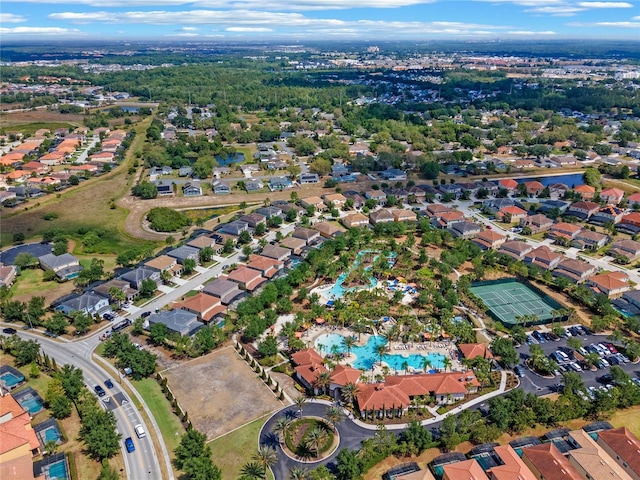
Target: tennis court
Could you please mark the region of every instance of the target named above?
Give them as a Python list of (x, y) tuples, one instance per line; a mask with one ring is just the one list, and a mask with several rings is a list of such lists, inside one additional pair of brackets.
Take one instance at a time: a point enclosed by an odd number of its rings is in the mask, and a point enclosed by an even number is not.
[(519, 324), (527, 324), (546, 323), (559, 318), (553, 314), (562, 308), (559, 304), (545, 295), (535, 291), (529, 286), (514, 279), (510, 279), (506, 281), (504, 280), (475, 283), (471, 288), (472, 293), (481, 299), (489, 309), (489, 313), (495, 318), (503, 323), (512, 325)]

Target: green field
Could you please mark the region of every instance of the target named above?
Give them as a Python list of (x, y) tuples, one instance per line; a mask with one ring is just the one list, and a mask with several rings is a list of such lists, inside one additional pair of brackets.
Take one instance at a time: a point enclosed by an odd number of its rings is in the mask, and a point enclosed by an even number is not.
[[(256, 453), (258, 446), (258, 438), (260, 430), (266, 421), (268, 417), (263, 417), (252, 422), (240, 428), (233, 432), (218, 438), (209, 443), (212, 450), (214, 461), (221, 470), (223, 480), (234, 480), (240, 477), (241, 469), (243, 465), (252, 461), (252, 457)], [(269, 472), (269, 479), (273, 478)]]
[(38, 122), (34, 123), (30, 123), (14, 125), (6, 128), (0, 129), (0, 133), (4, 133), (6, 131), (15, 131), (20, 132), (24, 135), (32, 135), (38, 130), (43, 129), (47, 129), (53, 132), (60, 128), (74, 128), (74, 129), (78, 126), (71, 123), (63, 122)]
[(171, 405), (162, 392), (160, 386), (155, 379), (151, 378), (132, 382), (138, 392), (141, 396), (151, 412), (159, 428), (170, 455), (173, 459), (173, 453), (175, 449), (179, 444), (180, 436), (186, 432), (177, 416), (173, 414), (173, 410)]

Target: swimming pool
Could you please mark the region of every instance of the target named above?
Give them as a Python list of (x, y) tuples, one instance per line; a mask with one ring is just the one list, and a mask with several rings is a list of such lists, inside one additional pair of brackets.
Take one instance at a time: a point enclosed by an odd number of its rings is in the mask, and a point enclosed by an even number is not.
[(48, 442), (53, 441), (58, 442), (60, 439), (60, 435), (59, 433), (55, 427), (50, 427), (43, 432), (42, 431), (45, 442), (45, 443)]
[(67, 480), (69, 477), (67, 471), (66, 462), (63, 458), (63, 460), (59, 461), (48, 466), (45, 473), (47, 480)]
[[(346, 280), (351, 271), (355, 268), (357, 268), (360, 263), (362, 258), (365, 254), (377, 253), (371, 250), (365, 250), (358, 253), (352, 267), (338, 276), (335, 283), (333, 285), (327, 292), (327, 297), (334, 299), (339, 299), (343, 296), (345, 292), (354, 290), (359, 287), (354, 287), (346, 290), (343, 286), (344, 281)], [(370, 287), (372, 288), (377, 285), (377, 279), (372, 277), (370, 280)], [(391, 263), (396, 254), (393, 251), (389, 256), (388, 261)], [(377, 255), (373, 259), (374, 262), (378, 257)], [(371, 267), (368, 267), (364, 270), (370, 270)]]
[(28, 395), (30, 396), (25, 396), (20, 398), (19, 402), (23, 409), (28, 410), (32, 414), (37, 413), (42, 410), (43, 406), (42, 400), (37, 397)]
[[(382, 357), (382, 361), (387, 364), (390, 368), (397, 370), (404, 370), (406, 365), (416, 370), (423, 370), (424, 360), (428, 359), (433, 369), (444, 369), (444, 355), (431, 353), (426, 355), (418, 354), (395, 354), (385, 353)], [(351, 352), (358, 357), (353, 364), (354, 368), (365, 370), (371, 369), (375, 363), (379, 361), (379, 356), (377, 352), (377, 346), (386, 344), (386, 340), (380, 336), (371, 336), (365, 346), (355, 346), (351, 348)], [(341, 353), (347, 351), (343, 343), (345, 337), (338, 334), (322, 334), (315, 341), (315, 345), (318, 350), (329, 353), (336, 351)], [(430, 373), (434, 373), (434, 370), (429, 370)]]
[(24, 381), (24, 376), (18, 376), (13, 374), (13, 373), (8, 372), (1, 375), (0, 376), (0, 380), (8, 387), (12, 387)]

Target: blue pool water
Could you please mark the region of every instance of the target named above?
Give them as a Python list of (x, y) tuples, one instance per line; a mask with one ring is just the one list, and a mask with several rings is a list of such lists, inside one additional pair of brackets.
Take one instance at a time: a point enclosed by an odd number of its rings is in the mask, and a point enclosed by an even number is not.
[(32, 414), (38, 413), (43, 407), (42, 401), (36, 397), (24, 397), (19, 400), (20, 405), (27, 410)]
[(46, 476), (47, 480), (67, 480), (69, 477), (67, 472), (66, 463), (63, 459), (61, 461), (48, 466)]
[(519, 183), (536, 180), (543, 184), (544, 186), (548, 186), (555, 183), (561, 183), (566, 185), (570, 188), (584, 183), (581, 173), (576, 173), (572, 174), (568, 174), (555, 176), (545, 176), (525, 178), (519, 178), (515, 180)]
[(215, 156), (217, 163), (221, 166), (226, 166), (235, 163), (239, 163), (245, 160), (244, 153), (239, 152), (234, 155), (228, 155), (225, 157), (218, 155)]
[[(440, 369), (444, 368), (444, 356), (440, 354), (436, 354), (430, 353), (426, 355), (418, 354), (399, 354), (387, 353), (382, 356), (382, 361), (387, 364), (390, 368), (397, 370), (403, 370), (405, 362), (411, 367), (417, 370), (423, 370), (423, 360), (426, 358), (430, 360), (432, 369)], [(374, 364), (380, 360), (376, 350), (378, 346), (386, 344), (386, 340), (380, 336), (371, 336), (366, 345), (352, 347), (351, 352), (358, 357), (353, 364), (354, 368), (365, 370), (371, 369)], [(335, 347), (339, 353), (347, 351), (343, 344), (344, 336), (337, 334), (323, 334), (316, 339), (315, 344), (317, 349), (327, 353), (331, 353)], [(435, 370), (429, 370), (431, 374)]]
[(59, 433), (55, 427), (51, 427), (43, 432), (44, 434), (45, 443), (51, 441), (55, 441), (57, 442), (60, 438), (60, 437)]
[(17, 376), (12, 373), (8, 372), (1, 375), (0, 376), (0, 380), (8, 387), (12, 387), (18, 384), (23, 381), (24, 381), (24, 377), (22, 376)]

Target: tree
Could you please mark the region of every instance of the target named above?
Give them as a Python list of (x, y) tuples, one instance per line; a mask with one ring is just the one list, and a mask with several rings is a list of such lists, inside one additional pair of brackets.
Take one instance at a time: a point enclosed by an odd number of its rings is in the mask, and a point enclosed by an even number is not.
[(205, 247), (200, 251), (199, 256), (200, 263), (207, 263), (211, 261), (215, 253), (212, 247), (208, 246), (206, 247)]
[(45, 297), (41, 296), (33, 296), (29, 301), (27, 309), (28, 316), (30, 321), (34, 324), (40, 324), (42, 318), (45, 314)]
[(80, 439), (84, 442), (87, 453), (92, 458), (100, 461), (107, 458), (110, 458), (120, 451), (120, 442), (121, 434), (116, 432), (116, 420), (112, 411), (104, 410), (94, 401), (83, 402), (80, 414), (82, 425), (79, 433)]
[(512, 342), (507, 338), (503, 337), (499, 337), (494, 340), (491, 345), (491, 350), (495, 355), (500, 357), (502, 362), (507, 366), (511, 366), (517, 364), (519, 357), (517, 352)]
[(168, 332), (167, 326), (163, 323), (155, 323), (150, 326), (149, 332), (149, 336), (152, 342), (156, 345), (163, 345), (166, 339)]
[(67, 396), (60, 379), (57, 375), (49, 381), (45, 397), (45, 402), (53, 417), (59, 419), (67, 418), (71, 414), (72, 402)]
[(89, 330), (90, 326), (93, 325), (94, 321), (90, 314), (79, 311), (73, 314), (73, 319), (72, 324), (74, 327), (77, 334), (81, 335), (85, 333)]
[(23, 340), (16, 336), (12, 336), (7, 342), (5, 346), (14, 358), (17, 366), (22, 366), (30, 364), (36, 361), (40, 352), (40, 346), (38, 342), (34, 340)]
[(363, 465), (362, 461), (356, 452), (343, 448), (338, 454), (336, 458), (337, 467), (336, 468), (336, 476), (337, 480), (357, 480), (363, 472)]
[(277, 435), (280, 442), (284, 442), (284, 440), (287, 428), (290, 422), (288, 418), (283, 415), (277, 419), (273, 426), (272, 431)]
[(583, 174), (583, 181), (588, 185), (595, 187), (599, 186), (601, 182), (601, 175), (599, 171), (595, 168), (587, 168)]
[(307, 398), (303, 396), (299, 396), (294, 399), (294, 404), (298, 410), (300, 415), (300, 418), (302, 418), (302, 413), (303, 409), (307, 402)]
[(343, 399), (348, 405), (352, 405), (354, 400), (358, 393), (358, 386), (354, 383), (349, 383), (342, 389), (341, 394)]
[(133, 187), (132, 191), (133, 195), (139, 197), (143, 199), (155, 199), (158, 195), (158, 189), (155, 183), (144, 181)]
[(308, 480), (309, 474), (308, 470), (304, 468), (294, 466), (290, 469), (288, 473), (287, 480)]
[(219, 468), (215, 464), (211, 458), (211, 453), (209, 448), (207, 446), (207, 453), (200, 456), (190, 458), (185, 461), (182, 470), (184, 471), (187, 480), (221, 480), (222, 476)]
[(60, 312), (56, 312), (50, 319), (46, 320), (43, 324), (47, 331), (55, 335), (61, 335), (65, 334), (68, 326), (68, 322), (65, 316)]
[(331, 405), (327, 409), (325, 415), (325, 419), (329, 421), (335, 432), (337, 424), (344, 420), (345, 416), (344, 412), (340, 407)]
[(425, 161), (420, 165), (420, 169), (421, 173), (426, 179), (433, 180), (437, 179), (440, 173), (440, 166), (438, 162), (432, 161)]
[(15, 266), (21, 269), (29, 268), (37, 265), (38, 261), (36, 257), (31, 254), (27, 252), (23, 252), (16, 255), (14, 262), (13, 262)]
[(259, 343), (258, 348), (258, 352), (265, 357), (271, 356), (277, 354), (278, 350), (278, 343), (276, 338), (272, 336), (267, 336), (263, 341)]
[(180, 443), (174, 452), (176, 457), (175, 463), (178, 468), (182, 470), (185, 463), (188, 459), (205, 455), (209, 449), (206, 445), (206, 435), (194, 429), (190, 429), (180, 438)]
[(152, 297), (157, 289), (157, 285), (156, 282), (150, 279), (146, 279), (142, 281), (140, 291), (139, 293), (142, 298), (148, 298)]
[(68, 252), (68, 240), (65, 238), (57, 238), (54, 240), (54, 244), (52, 249), (52, 253), (57, 256), (62, 255)]
[(273, 466), (277, 463), (277, 453), (275, 449), (271, 447), (267, 446), (260, 446), (257, 451), (253, 458), (262, 466), (265, 480), (267, 479), (267, 471)]
[(257, 462), (250, 462), (242, 466), (240, 480), (259, 480), (263, 478), (263, 469), (261, 465)]
[(78, 408), (78, 402), (85, 387), (84, 386), (83, 374), (82, 370), (66, 363), (61, 369), (57, 375), (58, 378), (67, 398)]
[(98, 480), (118, 480), (120, 477), (117, 470), (109, 465), (108, 461), (103, 460), (101, 470), (99, 475)]
[(184, 260), (183, 265), (183, 272), (185, 275), (189, 275), (195, 271), (196, 265), (197, 265), (195, 260), (190, 258), (188, 258)]
[(305, 445), (308, 450), (314, 453), (317, 458), (321, 448), (327, 440), (328, 434), (326, 430), (319, 426), (317, 426), (308, 432), (305, 441), (306, 445)]
[(249, 244), (251, 241), (251, 235), (249, 231), (245, 230), (243, 231), (242, 231), (238, 237), (238, 241), (237, 239), (238, 244), (243, 245)]

